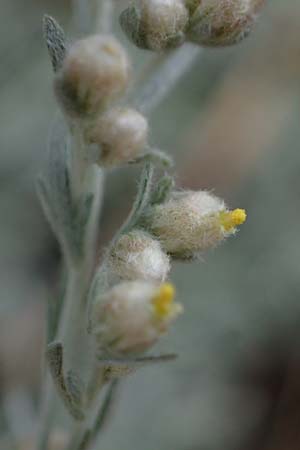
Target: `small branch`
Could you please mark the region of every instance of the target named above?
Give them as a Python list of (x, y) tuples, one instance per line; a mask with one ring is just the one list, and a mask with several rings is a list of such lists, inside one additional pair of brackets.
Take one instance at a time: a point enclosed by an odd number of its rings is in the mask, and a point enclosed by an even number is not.
[(112, 409), (114, 402), (116, 398), (117, 390), (118, 385), (119, 387), (119, 383), (117, 380), (113, 380), (110, 384), (108, 388), (101, 408), (96, 418), (92, 433), (92, 438), (94, 438), (95, 439), (100, 431), (106, 424), (112, 411)]
[(135, 107), (144, 113), (149, 113), (155, 109), (159, 105), (175, 86), (180, 79), (190, 68), (200, 53), (200, 47), (188, 43), (167, 54), (165, 59), (160, 63), (160, 67), (151, 75), (134, 100)]
[(97, 415), (92, 429), (89, 429), (84, 432), (78, 444), (74, 439), (74, 443), (72, 441), (68, 450), (87, 450), (93, 441), (96, 441), (99, 434), (103, 428), (106, 424), (112, 412), (113, 406), (115, 402), (117, 394), (119, 384), (119, 380), (112, 380), (107, 390), (101, 407)]

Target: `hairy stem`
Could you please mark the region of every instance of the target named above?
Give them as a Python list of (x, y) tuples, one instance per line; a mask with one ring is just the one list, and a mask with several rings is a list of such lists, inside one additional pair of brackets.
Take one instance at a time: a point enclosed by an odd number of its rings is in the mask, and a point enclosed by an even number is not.
[(151, 73), (147, 81), (141, 88), (134, 100), (135, 106), (142, 112), (148, 114), (154, 110), (159, 105), (175, 86), (182, 76), (188, 71), (199, 55), (201, 51), (199, 47), (188, 43), (168, 53), (164, 59), (160, 58), (158, 60), (159, 65), (155, 69), (154, 73)]

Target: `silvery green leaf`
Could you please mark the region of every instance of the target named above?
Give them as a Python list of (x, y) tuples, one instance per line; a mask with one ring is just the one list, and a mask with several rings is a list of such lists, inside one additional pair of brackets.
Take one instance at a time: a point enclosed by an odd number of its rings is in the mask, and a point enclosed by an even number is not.
[(138, 223), (150, 201), (152, 184), (154, 169), (153, 164), (147, 161), (144, 165), (139, 181), (138, 190), (135, 201), (133, 205), (132, 209), (128, 218), (115, 237), (114, 241), (122, 234), (132, 229)]
[(76, 235), (74, 222), (75, 208), (73, 204), (70, 183), (69, 167), (70, 151), (70, 145), (68, 141), (68, 130), (61, 117), (53, 126), (49, 142), (47, 158), (44, 170), (38, 181), (38, 187), (40, 196), (47, 217), (55, 233), (65, 252), (69, 257), (77, 259), (80, 253), (78, 242), (78, 236)]
[(150, 162), (157, 167), (166, 170), (172, 169), (174, 166), (174, 162), (171, 156), (160, 150), (151, 148), (142, 155), (131, 162), (130, 164), (134, 164), (142, 162)]
[(84, 388), (84, 385), (82, 381), (78, 375), (73, 370), (69, 370), (66, 376), (66, 385), (71, 396), (74, 404), (79, 407), (82, 405)]
[(151, 196), (151, 203), (152, 205), (156, 204), (160, 204), (166, 201), (168, 198), (175, 185), (175, 182), (173, 177), (169, 175), (164, 175), (158, 182), (156, 188), (153, 192)]
[(71, 371), (68, 374), (67, 380), (64, 375), (63, 360), (63, 345), (59, 342), (54, 342), (48, 345), (46, 355), (52, 377), (58, 392), (68, 411), (69, 411), (73, 418), (80, 421), (84, 419), (84, 414), (82, 410), (80, 401), (82, 394), (82, 384), (78, 382), (78, 378), (73, 376)]
[(93, 194), (87, 194), (78, 201), (74, 201), (72, 196), (70, 175), (71, 141), (69, 138), (68, 130), (61, 118), (54, 125), (50, 138), (46, 166), (38, 181), (38, 189), (45, 213), (67, 257), (75, 262), (79, 261), (82, 257), (86, 227), (88, 223), (94, 198)]
[(66, 41), (64, 31), (55, 19), (48, 15), (45, 15), (43, 19), (43, 32), (46, 43), (53, 68), (54, 72), (57, 72), (61, 68), (66, 52)]

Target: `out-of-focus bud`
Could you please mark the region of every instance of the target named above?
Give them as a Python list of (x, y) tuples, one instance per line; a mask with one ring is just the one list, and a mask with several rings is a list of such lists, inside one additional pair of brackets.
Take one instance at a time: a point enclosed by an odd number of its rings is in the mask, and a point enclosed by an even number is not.
[(165, 280), (170, 269), (169, 257), (162, 250), (159, 242), (143, 231), (138, 230), (134, 230), (121, 236), (112, 249), (108, 258), (108, 272), (122, 280), (141, 280), (157, 282), (161, 282)]
[(170, 200), (165, 203), (152, 207), (148, 212), (145, 218), (145, 222), (150, 231), (159, 238), (162, 248), (174, 257), (180, 259), (184, 259), (194, 257), (198, 254), (207, 249), (215, 246), (226, 237), (235, 233), (238, 225), (242, 224), (246, 219), (246, 214), (244, 210), (238, 209), (231, 211), (227, 209), (223, 201), (206, 191), (188, 191), (184, 192), (174, 192)]
[(190, 12), (190, 22), (187, 31), (188, 39), (203, 46), (226, 46), (236, 44), (249, 34), (252, 28), (259, 11), (266, 0), (186, 0), (186, 5)]
[(182, 312), (182, 308), (180, 304), (174, 302), (174, 295), (175, 293), (173, 285), (166, 283), (160, 285), (143, 281), (133, 281), (131, 282), (124, 282), (115, 286), (95, 301), (92, 312), (91, 331), (95, 335), (96, 341), (100, 350), (109, 354), (117, 356), (138, 354), (147, 350), (158, 340), (160, 336), (166, 332), (171, 322)]
[(120, 23), (123, 30), (126, 34), (133, 42), (138, 47), (151, 50), (158, 51), (178, 46), (183, 42), (185, 37), (184, 33), (188, 20), (188, 12), (184, 4), (183, 0), (139, 0), (127, 8), (120, 16)]
[(97, 120), (92, 129), (88, 130), (86, 138), (89, 142), (97, 145), (97, 151), (96, 160), (99, 165), (105, 167), (114, 167), (131, 161), (141, 154), (147, 143), (148, 125), (146, 118), (134, 109), (116, 107), (102, 114)]
[(56, 75), (54, 83), (55, 91), (58, 101), (66, 115), (75, 118), (84, 118), (96, 115), (114, 98), (124, 92), (128, 85), (130, 72), (129, 63), (127, 56), (124, 50), (117, 40), (111, 36), (105, 35), (94, 35), (78, 41), (74, 43), (68, 51), (64, 59), (62, 66)]

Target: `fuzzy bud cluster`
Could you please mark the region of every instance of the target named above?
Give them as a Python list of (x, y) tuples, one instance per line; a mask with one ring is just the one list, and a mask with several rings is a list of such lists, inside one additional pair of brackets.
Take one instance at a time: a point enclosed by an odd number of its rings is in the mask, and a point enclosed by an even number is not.
[(95, 144), (94, 149), (91, 153), (91, 160), (103, 167), (113, 167), (130, 162), (139, 156), (147, 146), (148, 124), (146, 118), (136, 110), (124, 107), (115, 107), (111, 105), (112, 101), (126, 92), (130, 79), (130, 65), (126, 52), (114, 37), (107, 35), (95, 35), (75, 42), (66, 53), (61, 65), (55, 76), (54, 85), (56, 96), (61, 107), (67, 117), (72, 120), (80, 120), (84, 129), (84, 133), (87, 144)]
[(169, 258), (163, 251), (159, 242), (144, 231), (134, 230), (121, 236), (111, 250), (107, 262), (109, 272), (116, 276), (122, 280), (143, 280), (153, 282), (163, 282), (167, 277), (170, 270), (170, 265)]
[(159, 284), (142, 281), (131, 281), (118, 284), (112, 288), (94, 302), (92, 316), (91, 330), (95, 337), (100, 351), (116, 356), (120, 356), (138, 354), (147, 350), (167, 331), (168, 327), (182, 311), (181, 305), (174, 302), (174, 288), (170, 283)]
[(147, 233), (138, 229), (133, 229), (119, 237), (109, 250), (105, 260), (105, 267), (108, 278), (108, 283), (113, 286), (104, 294), (95, 299), (93, 306), (91, 330), (95, 337), (99, 350), (113, 355), (136, 354), (146, 351), (155, 343), (181, 311), (181, 307), (173, 302), (175, 292), (173, 286), (168, 283), (163, 283), (167, 276), (170, 269), (169, 257), (163, 251), (159, 242)]
[(237, 43), (248, 35), (265, 0), (137, 0), (120, 15), (120, 23), (127, 36), (133, 41), (135, 45), (141, 48), (159, 51), (178, 46), (186, 40), (191, 41), (202, 46), (225, 46)]
[(169, 254), (175, 258), (184, 259), (194, 257), (206, 250), (215, 246), (227, 237), (235, 233), (238, 225), (241, 225), (246, 219), (246, 214), (244, 210), (238, 209), (233, 211), (229, 211), (223, 201), (206, 191), (184, 191), (182, 192), (173, 192), (171, 197), (167, 202), (151, 207), (148, 211), (145, 217), (145, 223), (147, 227), (160, 241), (162, 248)]
[(82, 118), (93, 117), (106, 107), (112, 100), (125, 91), (129, 83), (130, 69), (128, 58), (124, 50), (117, 40), (111, 36), (107, 35), (94, 35), (78, 41), (73, 44), (67, 52), (62, 65), (55, 77), (54, 85), (56, 94), (58, 101), (66, 115), (73, 118)]
[(178, 46), (184, 41), (184, 34), (185, 28), (188, 22), (188, 12), (182, 0), (139, 0), (130, 6), (121, 14), (120, 21), (123, 30), (126, 34), (134, 43), (138, 47), (151, 50), (158, 51)]

